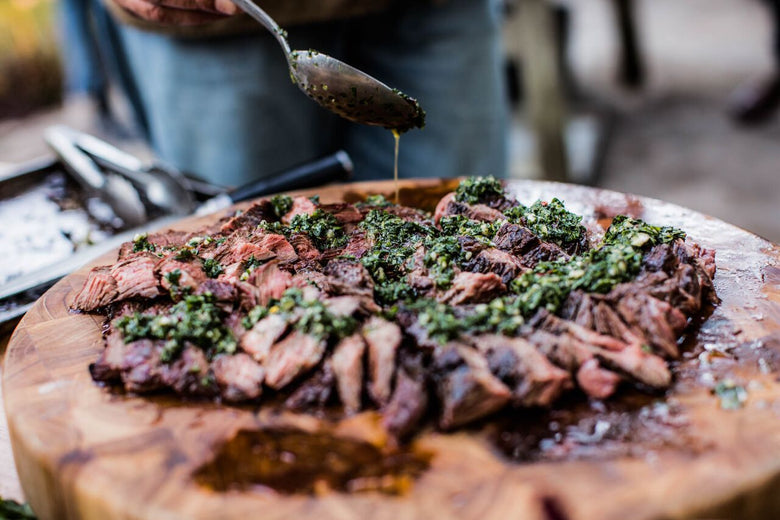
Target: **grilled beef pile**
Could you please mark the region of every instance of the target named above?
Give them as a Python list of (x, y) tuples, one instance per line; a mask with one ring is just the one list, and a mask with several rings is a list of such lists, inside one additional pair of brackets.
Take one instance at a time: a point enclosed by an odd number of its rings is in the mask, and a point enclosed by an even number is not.
[(386, 429), (398, 439), (410, 438), (429, 418), (443, 431), (460, 427), (506, 408), (547, 407), (568, 392), (581, 392), (598, 399), (608, 398), (624, 383), (647, 389), (664, 389), (671, 384), (669, 361), (679, 357), (678, 340), (689, 322), (709, 302), (713, 302), (714, 253), (685, 240), (683, 231), (618, 216), (603, 237), (592, 236), (558, 199), (526, 206), (507, 197), (501, 183), (489, 177), (468, 179), (439, 202), (434, 215), (372, 197), (360, 204), (320, 204), (317, 199), (278, 197), (261, 200), (242, 213), (197, 233), (169, 232), (139, 237), (122, 247), (116, 264), (93, 269), (71, 306), (76, 310), (107, 313), (105, 350), (90, 368), (94, 380), (123, 385), (127, 391), (142, 393), (171, 390), (183, 396), (200, 396), (230, 402), (270, 402), (298, 411), (341, 410), (345, 416), (369, 409), (380, 409)]

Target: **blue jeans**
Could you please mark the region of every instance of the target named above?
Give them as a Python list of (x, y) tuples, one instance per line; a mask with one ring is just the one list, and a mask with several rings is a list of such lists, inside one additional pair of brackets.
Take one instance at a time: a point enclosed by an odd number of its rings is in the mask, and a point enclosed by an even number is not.
[[(127, 60), (148, 124), (149, 138), (161, 158), (208, 181), (223, 185), (239, 185), (344, 147), (355, 162), (356, 180), (392, 178), (393, 139), (389, 130), (350, 123), (329, 113), (307, 98), (291, 83), (281, 49), (269, 33), (197, 41), (180, 39), (123, 26), (120, 31)], [(401, 137), (399, 172), (400, 177), (446, 177), (482, 174), (505, 175), (507, 164), (508, 107), (503, 80), (503, 58), (500, 35), (500, 0), (451, 0), (436, 7), (426, 2), (411, 2), (381, 15), (345, 21), (290, 28), (288, 41), (297, 49), (313, 48), (339, 58), (418, 99), (428, 115), (425, 129), (411, 131)]]

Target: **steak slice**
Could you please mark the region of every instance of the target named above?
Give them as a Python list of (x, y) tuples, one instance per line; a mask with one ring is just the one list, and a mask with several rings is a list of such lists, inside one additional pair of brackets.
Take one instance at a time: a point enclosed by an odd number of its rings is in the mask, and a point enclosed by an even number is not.
[[(161, 286), (167, 291), (171, 291), (172, 288), (187, 289), (194, 292), (200, 285), (208, 279), (201, 265), (200, 261), (185, 261), (177, 260), (172, 257), (164, 259), (157, 264), (157, 271)], [(175, 279), (175, 284), (171, 282), (173, 273), (178, 270), (178, 275)]]
[(504, 407), (511, 399), (511, 391), (497, 378), (491, 373), (485, 358), (472, 348), (462, 344), (452, 342), (438, 351), (434, 356), (433, 367), (433, 376), (436, 383), (436, 389), (442, 408), (439, 423), (440, 428), (447, 430), (462, 426), (488, 415)]
[(285, 224), (289, 225), (295, 216), (301, 214), (312, 215), (317, 207), (308, 197), (299, 196), (293, 198), (293, 203), (290, 210), (286, 214), (281, 217), (281, 221)]
[(509, 253), (495, 248), (486, 248), (464, 264), (464, 269), (474, 272), (485, 273), (492, 273), (498, 275), (503, 283), (506, 284), (521, 274), (526, 268), (516, 257)]
[(497, 220), (506, 218), (500, 211), (484, 204), (475, 204), (473, 205), (456, 201), (454, 191), (443, 197), (437, 205), (434, 214), (434, 222), (438, 224), (440, 220), (443, 216), (456, 215), (463, 215), (472, 220), (485, 221), (491, 222)]
[(271, 233), (254, 233), (250, 235), (252, 242), (258, 246), (264, 251), (269, 252), (272, 257), (282, 264), (291, 263), (298, 260), (298, 256), (295, 249), (283, 235)]
[(506, 222), (498, 230), (493, 240), (495, 247), (499, 249), (520, 257), (539, 246), (540, 242), (539, 238), (527, 228), (523, 226)]
[(285, 407), (294, 411), (309, 411), (321, 409), (329, 402), (334, 394), (334, 390), (336, 379), (330, 363), (326, 361), (319, 370), (315, 371), (314, 374), (305, 381), (285, 400)]
[(331, 359), (331, 367), (336, 380), (338, 393), (346, 415), (351, 415), (360, 411), (364, 371), (363, 366), (363, 360), (366, 347), (363, 337), (359, 334), (354, 334), (341, 340), (335, 347)]
[(276, 220), (276, 215), (272, 204), (266, 199), (261, 199), (253, 204), (247, 209), (240, 214), (231, 218), (220, 227), (220, 232), (225, 235), (230, 234), (240, 229), (254, 229), (263, 221), (271, 222)]
[(86, 282), (70, 304), (70, 308), (83, 311), (93, 311), (99, 308), (104, 307), (115, 301), (118, 294), (117, 283), (111, 274), (111, 268), (107, 266), (93, 268), (88, 274)]
[(624, 321), (630, 326), (639, 329), (653, 348), (671, 358), (675, 359), (679, 357), (679, 349), (677, 345), (677, 339), (683, 331), (687, 324), (687, 319), (680, 311), (674, 308), (666, 302), (642, 293), (626, 294), (617, 302), (616, 309)]
[[(162, 232), (148, 234), (146, 240), (150, 244), (154, 246), (156, 251), (161, 252), (167, 248), (176, 248), (180, 247), (186, 243), (192, 235), (191, 233), (182, 231), (167, 230)], [(134, 250), (136, 244), (133, 240), (123, 243), (120, 247), (117, 260), (120, 261), (138, 252)]]
[(227, 402), (241, 402), (257, 399), (261, 394), (265, 371), (263, 367), (249, 356), (243, 353), (239, 353), (232, 355), (224, 354), (216, 357), (211, 366), (216, 382), (223, 400)]
[(369, 374), (368, 391), (369, 395), (376, 404), (383, 406), (387, 404), (391, 396), (393, 375), (395, 371), (395, 361), (397, 352), (402, 340), (402, 334), (400, 328), (395, 324), (377, 316), (372, 316), (364, 325), (362, 329), (363, 336), (368, 346), (368, 358)]
[(125, 388), (129, 392), (145, 393), (161, 389), (166, 386), (163, 377), (163, 363), (161, 359), (161, 353), (165, 342), (160, 340), (153, 340), (143, 339), (126, 344), (122, 352), (122, 361), (120, 367), (120, 375)]
[(271, 314), (260, 320), (249, 330), (240, 337), (240, 346), (243, 350), (254, 358), (258, 363), (264, 363), (268, 356), (274, 343), (278, 341), (287, 330), (289, 325), (287, 319), (279, 314)]
[(359, 262), (347, 259), (334, 259), (328, 263), (324, 270), (324, 274), (328, 277), (328, 288), (324, 289), (327, 292), (337, 295), (350, 295), (365, 296), (373, 299), (373, 294), (374, 282), (368, 270)]
[(505, 292), (506, 288), (500, 277), (494, 273), (474, 273), (465, 271), (459, 273), (454, 277), (451, 287), (446, 291), (438, 295), (437, 300), (443, 303), (447, 303), (451, 305), (457, 305), (469, 303), (477, 303), (486, 302)]
[(290, 333), (286, 338), (273, 345), (264, 365), (266, 369), (266, 384), (273, 389), (278, 390), (285, 387), (295, 379), (317, 365), (323, 357), (326, 347), (326, 341), (296, 330)]
[(401, 441), (407, 438), (416, 430), (423, 419), (428, 406), (429, 400), (427, 389), (426, 375), (419, 352), (414, 357), (406, 352), (401, 355), (402, 361), (399, 365), (396, 377), (396, 384), (390, 401), (383, 411), (382, 423), (385, 430), (397, 440)]
[(278, 261), (273, 261), (253, 269), (248, 277), (247, 282), (256, 288), (255, 295), (256, 305), (260, 305), (267, 306), (271, 299), (280, 299), (285, 291), (292, 286), (292, 275), (288, 272), (280, 269)]
[(512, 400), (515, 404), (523, 406), (549, 406), (567, 389), (573, 386), (568, 372), (554, 365), (530, 343), (523, 339), (491, 334), (485, 334), (477, 336), (464, 338), (486, 356), (491, 372), (512, 390)]
[(237, 295), (235, 286), (227, 282), (214, 279), (208, 279), (199, 285), (194, 294), (198, 295), (207, 294), (211, 294), (217, 301), (224, 302), (232, 302), (236, 299)]
[(171, 388), (177, 393), (181, 395), (212, 396), (216, 394), (216, 388), (210, 384), (209, 373), (209, 363), (203, 351), (192, 345), (187, 345), (173, 362), (161, 366), (162, 379), (165, 385)]
[(331, 313), (338, 316), (344, 316), (367, 315), (373, 313), (379, 312), (381, 309), (371, 297), (345, 295), (343, 296), (337, 296), (325, 299), (323, 302)]
[(317, 261), (322, 257), (322, 253), (315, 246), (307, 234), (303, 233), (294, 233), (289, 236), (289, 241), (299, 259), (306, 262), (312, 262)]
[(156, 266), (160, 260), (156, 255), (146, 252), (142, 252), (133, 255), (111, 267), (110, 273), (116, 282), (117, 291), (116, 300), (122, 300), (135, 297), (151, 299), (163, 294), (156, 273)]

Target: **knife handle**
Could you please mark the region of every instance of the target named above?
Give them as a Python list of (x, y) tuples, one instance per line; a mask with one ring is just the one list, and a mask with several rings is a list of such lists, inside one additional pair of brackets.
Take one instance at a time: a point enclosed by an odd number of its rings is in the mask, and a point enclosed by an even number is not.
[(239, 187), (228, 193), (228, 195), (233, 203), (239, 202), (269, 194), (300, 189), (315, 187), (326, 183), (347, 181), (351, 177), (353, 170), (353, 163), (346, 151), (342, 150), (314, 161), (301, 164), (267, 178)]

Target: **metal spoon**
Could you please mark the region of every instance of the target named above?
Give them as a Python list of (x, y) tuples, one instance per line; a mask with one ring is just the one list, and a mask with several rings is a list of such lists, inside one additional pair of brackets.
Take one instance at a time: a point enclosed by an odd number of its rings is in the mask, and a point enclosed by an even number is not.
[(351, 121), (364, 124), (380, 126), (389, 129), (404, 132), (416, 127), (423, 128), (425, 121), (425, 113), (416, 100), (388, 86), (365, 73), (334, 58), (313, 50), (291, 50), (286, 38), (286, 32), (266, 13), (251, 0), (233, 0), (231, 1), (260, 23), (272, 33), (282, 47), (289, 66), (291, 78), (304, 93), (323, 107)]

